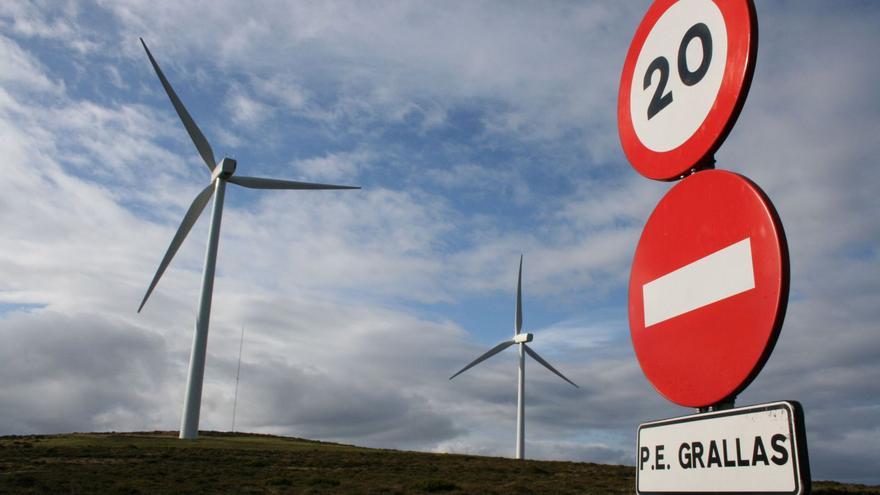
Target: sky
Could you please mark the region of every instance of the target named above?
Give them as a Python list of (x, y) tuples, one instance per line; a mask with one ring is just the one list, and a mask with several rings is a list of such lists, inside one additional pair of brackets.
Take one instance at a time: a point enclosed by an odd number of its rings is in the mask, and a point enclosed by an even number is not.
[[(633, 353), (628, 327), (626, 292), (632, 256), (646, 219), (671, 184), (642, 178), (626, 161), (617, 133), (617, 94), (624, 57), (649, 2), (340, 2), (120, 1), (0, 2), (0, 342), (0, 434), (178, 429), (210, 214), (203, 214), (140, 314), (135, 310), (189, 204), (210, 178), (150, 66), (137, 38), (142, 36), (218, 155), (237, 159), (239, 174), (363, 186), (360, 191), (256, 191), (230, 185), (226, 192), (200, 424), (202, 430), (230, 430), (240, 335), (245, 328), (235, 429), (395, 449), (511, 456), (515, 447), (516, 353), (511, 349), (449, 381), (447, 377), (513, 332), (517, 263), (523, 253), (524, 329), (536, 335), (532, 347), (576, 384), (577, 390), (532, 361), (526, 364), (526, 457), (634, 464), (637, 424), (693, 412), (661, 398), (644, 376)], [(880, 484), (880, 251), (880, 167), (880, 100), (877, 96), (880, 3), (859, 1), (757, 1), (760, 38), (755, 78), (740, 119), (716, 155), (718, 167), (746, 175), (766, 191), (781, 215), (791, 254), (791, 291), (787, 316), (773, 355), (737, 405), (796, 399), (804, 406), (813, 478)]]

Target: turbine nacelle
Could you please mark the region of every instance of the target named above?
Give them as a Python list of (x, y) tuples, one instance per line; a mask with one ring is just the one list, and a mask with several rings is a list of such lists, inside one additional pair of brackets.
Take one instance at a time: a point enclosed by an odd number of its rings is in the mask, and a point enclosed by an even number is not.
[(531, 342), (533, 339), (533, 334), (529, 333), (519, 333), (514, 336), (513, 341), (513, 342), (518, 344), (523, 343)]
[(227, 179), (233, 175), (235, 171), (237, 163), (236, 160), (226, 157), (213, 169), (211, 179), (212, 181), (218, 177), (222, 179)]

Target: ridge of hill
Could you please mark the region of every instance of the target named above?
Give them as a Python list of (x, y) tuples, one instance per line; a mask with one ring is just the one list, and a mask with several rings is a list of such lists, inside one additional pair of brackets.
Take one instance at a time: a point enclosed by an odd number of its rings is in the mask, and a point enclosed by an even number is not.
[[(180, 441), (176, 432), (113, 432), (0, 437), (0, 493), (140, 494), (183, 493), (323, 494), (338, 493), (376, 494), (442, 493), (457, 494), (613, 494), (634, 492), (635, 467), (577, 462), (517, 460), (504, 458), (451, 454), (438, 454), (367, 448), (287, 437), (242, 433), (200, 432), (200, 438), (194, 441)], [(814, 481), (813, 494), (880, 494), (880, 487)]]

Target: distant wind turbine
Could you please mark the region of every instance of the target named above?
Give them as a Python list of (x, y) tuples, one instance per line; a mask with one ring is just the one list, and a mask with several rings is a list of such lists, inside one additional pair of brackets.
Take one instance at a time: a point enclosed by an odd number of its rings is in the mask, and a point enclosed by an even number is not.
[(167, 80), (142, 38), (141, 42), (154, 69), (172, 104), (205, 164), (211, 173), (211, 182), (196, 196), (185, 215), (153, 278), (137, 312), (142, 309), (170, 262), (210, 199), (214, 195), (213, 208), (204, 265), (199, 305), (189, 366), (187, 384), (179, 436), (183, 439), (193, 439), (197, 437), (209, 322), (218, 242), (226, 182), (253, 189), (289, 189), (293, 190), (340, 189), (361, 189), (358, 187), (322, 184), (233, 175), (236, 169), (236, 160), (226, 157), (217, 163), (210, 145)]
[(517, 414), (516, 459), (524, 459), (524, 390), (525, 368), (525, 354), (527, 354), (555, 374), (578, 389), (579, 387), (552, 366), (525, 343), (533, 341), (533, 333), (521, 333), (522, 323), (522, 299), (521, 295), (522, 269), (522, 263), (523, 259), (521, 254), (518, 274), (514, 338), (497, 345), (473, 361), (448, 379), (451, 380), (460, 374), (487, 359), (515, 344), (519, 345), (518, 381), (517, 396)]

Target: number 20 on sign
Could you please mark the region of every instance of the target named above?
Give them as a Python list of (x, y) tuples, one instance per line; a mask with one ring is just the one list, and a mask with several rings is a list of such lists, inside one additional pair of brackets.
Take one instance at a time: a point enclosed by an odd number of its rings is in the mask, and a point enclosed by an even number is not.
[(711, 164), (712, 156), (731, 129), (743, 105), (754, 70), (757, 38), (757, 23), (752, 3), (745, 0), (658, 0), (650, 8), (635, 35), (624, 65), (618, 101), (618, 119), (621, 141), (626, 155), (637, 171), (648, 178), (660, 180), (674, 180), (694, 169), (703, 168)]

